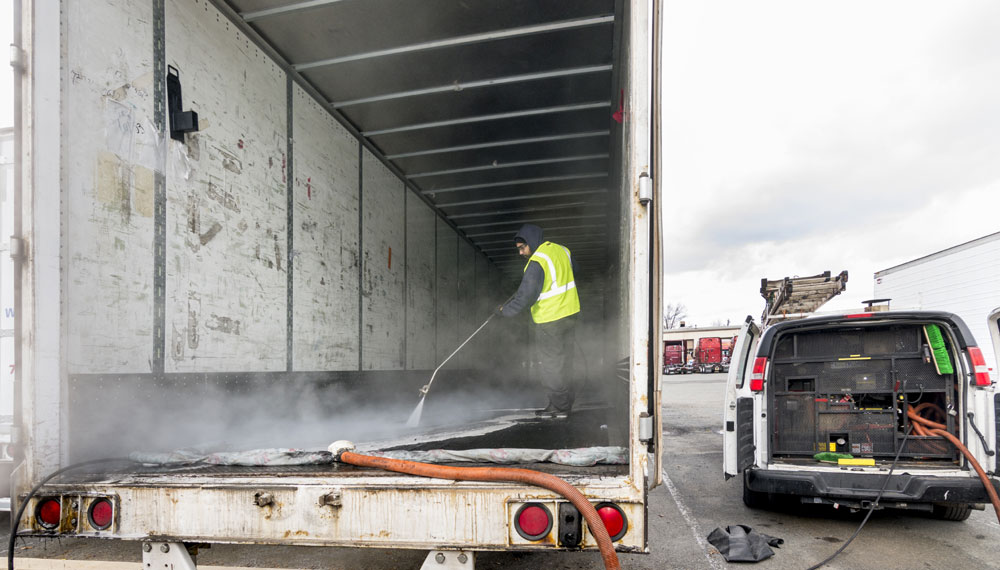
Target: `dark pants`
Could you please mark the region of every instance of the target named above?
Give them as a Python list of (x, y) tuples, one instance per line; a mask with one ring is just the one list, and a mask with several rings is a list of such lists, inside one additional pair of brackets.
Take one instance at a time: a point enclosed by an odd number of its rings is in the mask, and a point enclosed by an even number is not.
[(540, 362), (539, 370), (542, 384), (548, 392), (549, 404), (560, 411), (569, 411), (573, 405), (575, 394), (573, 363), (577, 314), (562, 319), (536, 325), (536, 345)]

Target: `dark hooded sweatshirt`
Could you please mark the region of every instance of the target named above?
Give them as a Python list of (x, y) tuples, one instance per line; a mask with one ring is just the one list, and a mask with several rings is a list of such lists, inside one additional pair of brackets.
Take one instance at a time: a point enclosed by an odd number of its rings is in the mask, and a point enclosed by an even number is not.
[[(540, 295), (544, 282), (544, 271), (538, 261), (530, 261), (523, 275), (521, 283), (513, 298), (502, 307), (501, 314), (506, 317), (512, 317), (534, 304)], [(514, 236), (514, 243), (522, 241), (529, 245), (532, 253), (536, 252), (539, 246), (543, 243), (543, 230), (539, 226), (531, 224), (524, 224)], [(575, 258), (570, 257), (574, 274), (576, 274), (577, 270)]]

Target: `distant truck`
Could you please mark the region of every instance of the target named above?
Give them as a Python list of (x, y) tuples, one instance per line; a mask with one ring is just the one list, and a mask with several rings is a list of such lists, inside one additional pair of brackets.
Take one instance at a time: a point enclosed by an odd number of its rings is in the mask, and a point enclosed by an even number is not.
[(696, 346), (694, 367), (697, 372), (703, 373), (724, 372), (722, 345), (722, 339), (718, 337), (705, 337), (698, 339), (697, 348)]
[(683, 341), (664, 341), (663, 354), (663, 374), (673, 374), (684, 373), (685, 357), (685, 350), (683, 345)]

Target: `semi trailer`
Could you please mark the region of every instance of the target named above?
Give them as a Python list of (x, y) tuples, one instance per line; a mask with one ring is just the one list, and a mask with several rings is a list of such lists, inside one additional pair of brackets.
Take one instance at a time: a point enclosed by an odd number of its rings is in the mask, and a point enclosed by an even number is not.
[(683, 345), (684, 341), (663, 341), (663, 374), (670, 374), (681, 373), (685, 363), (685, 350)]
[(713, 373), (722, 372), (724, 367), (724, 362), (722, 350), (722, 339), (718, 337), (704, 337), (698, 339), (694, 357), (694, 366), (698, 373)]
[[(661, 481), (657, 350), (661, 292), (657, 160), (657, 0), (458, 2), (214, 0), (15, 0), (15, 211), (11, 253), (14, 263), (15, 361), (12, 493), (16, 535), (134, 540), (146, 563), (195, 567), (192, 543), (219, 543), (408, 548), (471, 560), (476, 551), (595, 549), (603, 532), (618, 551), (647, 552), (647, 490)], [(573, 254), (583, 310), (576, 343), (578, 400), (568, 421), (540, 420), (531, 411), (543, 404), (529, 319), (496, 319), (440, 372), (417, 427), (404, 426), (432, 370), (516, 287), (523, 267), (511, 240), (522, 223), (534, 223)], [(575, 487), (600, 515), (606, 534), (560, 493), (522, 482), (462, 481), (402, 474), (345, 462), (358, 455), (484, 465), (506, 462), (558, 477)]]

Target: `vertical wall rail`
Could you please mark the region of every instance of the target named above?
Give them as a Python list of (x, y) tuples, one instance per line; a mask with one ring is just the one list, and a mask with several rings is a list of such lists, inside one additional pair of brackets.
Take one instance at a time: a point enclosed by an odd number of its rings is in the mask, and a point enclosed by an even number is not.
[(363, 276), (364, 268), (364, 237), (363, 233), (364, 223), (363, 217), (364, 213), (364, 202), (363, 198), (364, 186), (364, 145), (359, 139), (358, 150), (358, 229), (357, 233), (358, 239), (357, 257), (358, 265), (358, 371), (363, 370), (364, 324), (363, 320), (364, 314), (363, 306), (364, 300), (363, 290), (364, 286)]
[(168, 146), (169, 142), (166, 113), (165, 12), (164, 0), (153, 0), (153, 79), (154, 101), (154, 123), (161, 147), (159, 150), (162, 167), (154, 172), (154, 218), (153, 273), (153, 345), (151, 369), (154, 374), (163, 374), (165, 370), (166, 320), (165, 316), (166, 294), (166, 210), (167, 204), (165, 172)]
[(295, 261), (294, 238), (294, 159), (293, 128), (293, 97), (294, 93), (292, 77), (286, 73), (286, 130), (287, 134), (286, 143), (287, 168), (286, 177), (286, 229), (287, 235), (286, 274), (286, 372), (294, 369), (293, 353), (294, 343), (294, 286), (293, 270)]

